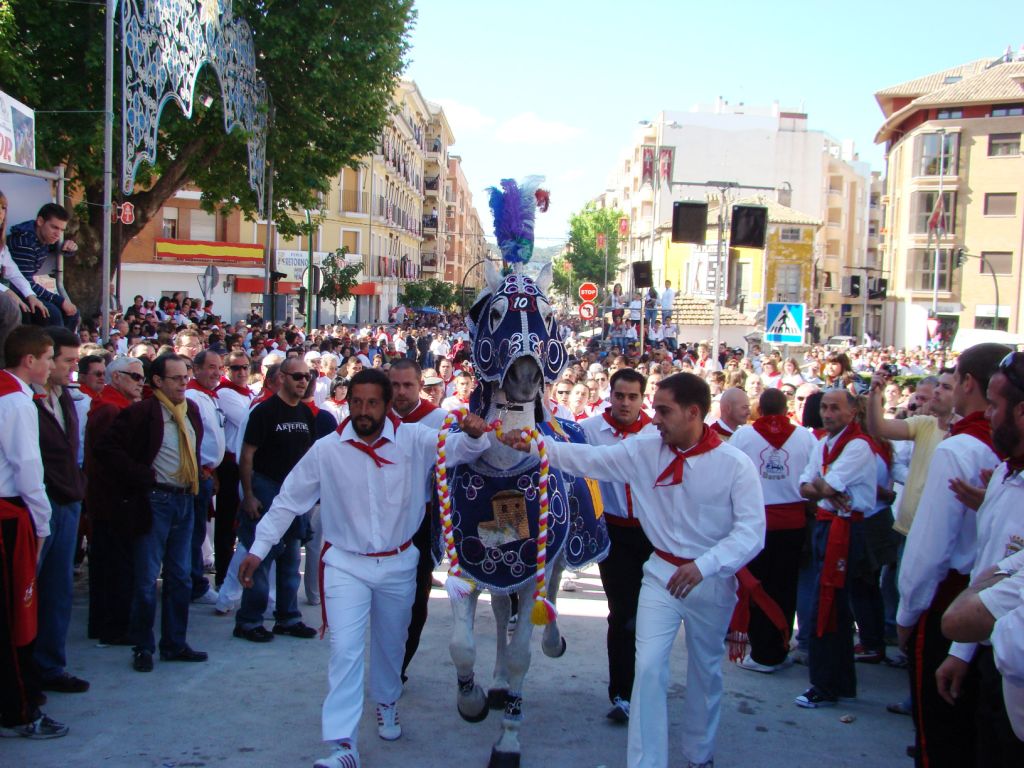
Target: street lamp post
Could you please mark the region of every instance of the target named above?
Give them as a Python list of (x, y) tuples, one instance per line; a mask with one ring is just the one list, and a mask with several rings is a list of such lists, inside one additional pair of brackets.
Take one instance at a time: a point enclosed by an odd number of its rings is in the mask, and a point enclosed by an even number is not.
[(943, 197), (944, 193), (943, 186), (945, 166), (945, 137), (946, 131), (943, 127), (936, 131), (938, 137), (940, 166), (939, 171), (938, 196), (936, 206), (939, 211), (939, 217), (936, 224), (936, 241), (934, 250), (933, 269), (933, 287), (931, 312), (933, 317), (937, 319), (937, 315), (941, 238), (945, 228), (943, 224), (943, 220), (946, 214)]

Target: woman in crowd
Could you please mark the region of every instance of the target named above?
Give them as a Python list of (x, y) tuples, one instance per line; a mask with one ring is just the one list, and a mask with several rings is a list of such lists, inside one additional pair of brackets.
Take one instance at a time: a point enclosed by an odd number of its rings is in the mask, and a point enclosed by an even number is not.
[(788, 357), (783, 364), (782, 378), (781, 381), (784, 384), (789, 384), (794, 387), (798, 387), (805, 382), (803, 375), (801, 375), (798, 363), (794, 357)]

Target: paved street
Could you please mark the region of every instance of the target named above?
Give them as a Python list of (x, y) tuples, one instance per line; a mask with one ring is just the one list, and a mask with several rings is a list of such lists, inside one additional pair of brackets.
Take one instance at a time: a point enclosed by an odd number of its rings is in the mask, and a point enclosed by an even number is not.
[[(193, 647), (210, 652), (206, 664), (160, 664), (148, 675), (131, 671), (129, 648), (98, 648), (84, 638), (86, 594), (80, 582), (74, 612), (68, 670), (91, 681), (92, 689), (85, 695), (49, 694), (48, 713), (71, 726), (68, 737), (48, 742), (0, 740), (0, 765), (14, 767), (110, 766), (172, 768), (211, 766), (307, 766), (328, 751), (320, 741), (320, 707), (326, 684), (327, 641), (280, 638), (264, 646), (231, 638), (232, 618), (217, 617), (209, 606), (193, 606), (188, 637)], [(885, 713), (884, 705), (901, 697), (907, 673), (885, 667), (858, 667), (861, 697), (856, 703), (818, 711), (799, 710), (791, 701), (806, 687), (807, 668), (797, 667), (766, 677), (727, 665), (717, 766), (885, 768), (910, 765), (903, 750), (912, 740), (910, 719)], [(559, 597), (560, 623), (568, 642), (568, 654), (558, 661), (542, 656), (535, 632), (534, 655), (526, 686), (523, 767), (618, 768), (625, 764), (626, 729), (606, 722), (605, 605), (595, 567), (583, 575), (583, 591)], [(376, 737), (372, 702), (364, 714), (360, 743), (364, 768), (436, 768), (485, 766), (500, 723), (496, 713), (479, 726), (463, 722), (454, 710), (455, 674), (446, 646), (452, 619), (444, 591), (434, 589), (430, 617), (399, 708), (405, 734), (398, 742), (386, 743)], [(493, 660), (494, 623), (488, 606), (483, 606), (478, 619), (480, 683), (487, 685)], [(684, 692), (685, 653), (681, 636), (673, 653), (673, 681), (669, 703), (673, 727), (678, 726), (679, 700)], [(306, 623), (319, 627), (319, 608), (303, 605)], [(839, 721), (842, 715), (854, 716), (852, 724)]]

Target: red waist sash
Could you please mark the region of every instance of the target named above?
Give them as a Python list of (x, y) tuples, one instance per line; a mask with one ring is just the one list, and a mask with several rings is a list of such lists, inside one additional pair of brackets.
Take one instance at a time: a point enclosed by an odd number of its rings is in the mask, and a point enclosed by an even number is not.
[(14, 645), (20, 647), (28, 645), (37, 635), (36, 570), (36, 537), (28, 509), (18, 500), (0, 498), (0, 520), (17, 520), (13, 552), (8, 552), (2, 536), (0, 536), (0, 558), (12, 561), (11, 619), (12, 623), (11, 632)]
[[(324, 584), (325, 570), (324, 556), (329, 548), (332, 546), (330, 542), (325, 541), (321, 550), (318, 577), (321, 605), (321, 613), (322, 623), (319, 632), (322, 639), (328, 628), (328, 621), (326, 607), (326, 597)], [(369, 553), (360, 553), (366, 557), (389, 557), (397, 555), (407, 550), (412, 544), (412, 539), (409, 539), (398, 547), (388, 551)]]
[(820, 579), (818, 613), (816, 631), (818, 637), (837, 630), (837, 607), (835, 603), (835, 592), (844, 588), (848, 569), (848, 562), (852, 523), (863, 520), (863, 514), (855, 511), (849, 516), (841, 516), (829, 510), (818, 507), (815, 520), (831, 522)]
[(805, 503), (801, 501), (765, 505), (767, 531), (782, 530), (790, 530), (803, 528), (806, 524), (805, 509)]

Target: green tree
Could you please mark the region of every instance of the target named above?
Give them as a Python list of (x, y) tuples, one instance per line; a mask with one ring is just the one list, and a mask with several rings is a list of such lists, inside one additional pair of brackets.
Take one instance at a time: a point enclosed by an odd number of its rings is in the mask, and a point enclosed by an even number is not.
[(348, 251), (347, 247), (343, 247), (324, 258), (321, 266), (322, 272), (321, 288), (319, 294), (321, 298), (333, 302), (336, 315), (338, 303), (351, 297), (351, 291), (359, 282), (358, 276), (363, 267), (358, 264), (347, 265), (345, 256)]
[[(601, 299), (609, 287), (604, 285), (606, 273), (611, 280), (619, 268), (619, 246), (618, 223), (626, 214), (616, 209), (599, 209), (589, 202), (583, 209), (570, 217), (570, 235), (565, 255), (565, 259), (572, 265), (572, 278), (576, 283), (569, 295), (574, 296), (580, 282), (589, 281), (604, 287)], [(597, 249), (597, 234), (605, 234), (607, 249)]]
[[(253, 29), (260, 77), (267, 81), (275, 116), (268, 139), (267, 158), (273, 165), (274, 208), (272, 217), (282, 235), (292, 237), (309, 229), (305, 222), (294, 221), (288, 211), (320, 208), (320, 195), (327, 193), (332, 178), (343, 166), (357, 167), (358, 158), (372, 151), (391, 111), (393, 86), (404, 67), (415, 13), (412, 0), (361, 0), (357, 2), (231, 0), (234, 17), (246, 19)], [(80, 201), (67, 231), (80, 244), (79, 256), (69, 262), (65, 282), (73, 298), (87, 313), (99, 307), (103, 198), (104, 8), (98, 3), (61, 3), (59, 8), (33, 0), (0, 0), (0, 81), (10, 95), (43, 112), (37, 112), (37, 164), (41, 169), (66, 164), (70, 195)], [(225, 214), (238, 207), (250, 220), (257, 216), (255, 193), (248, 187), (245, 137), (240, 130), (224, 136), (219, 83), (211, 67), (203, 67), (199, 74), (193, 118), (187, 121), (176, 106), (168, 105), (161, 116), (159, 152), (155, 165), (140, 170), (136, 193), (122, 198), (135, 204), (135, 224), (114, 226), (111, 251), (115, 267), (125, 246), (158, 214), (164, 202), (188, 183), (201, 188), (203, 208)], [(120, 158), (120, 88), (115, 92), (115, 158)]]
[(429, 307), (444, 309), (451, 307), (457, 302), (458, 292), (455, 286), (447, 282), (433, 278), (407, 283), (403, 286), (399, 299), (401, 303), (412, 308)]
[(563, 255), (553, 260), (552, 265), (553, 275), (551, 292), (560, 296), (566, 300), (570, 300), (577, 295), (578, 286), (573, 286), (572, 271), (572, 265)]

